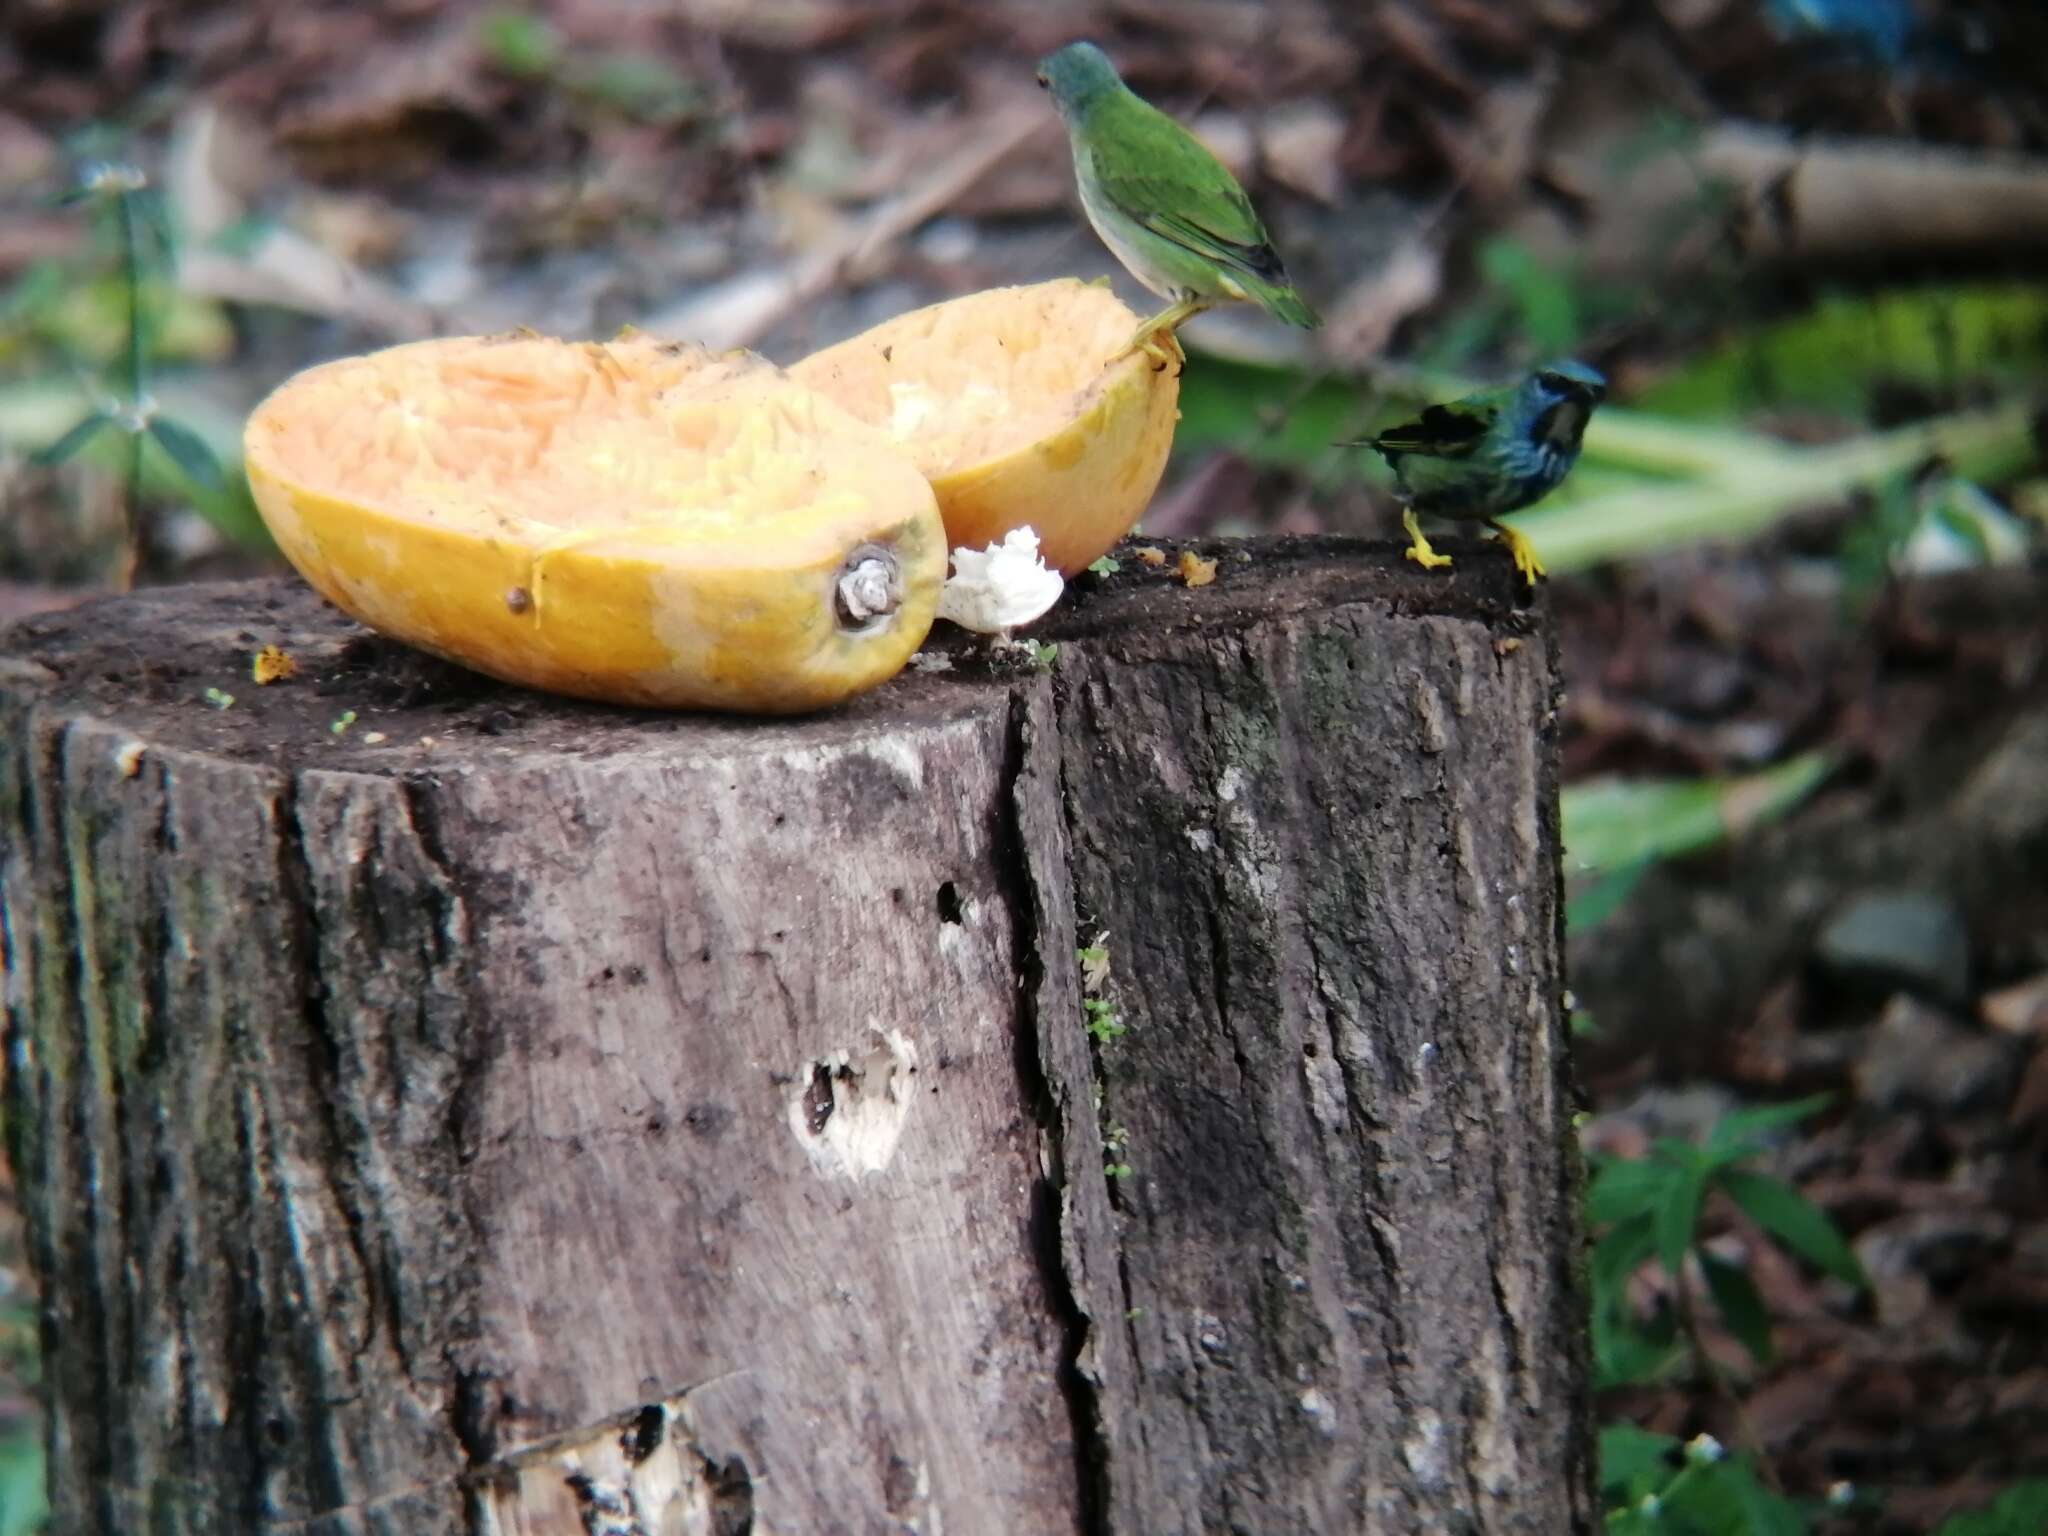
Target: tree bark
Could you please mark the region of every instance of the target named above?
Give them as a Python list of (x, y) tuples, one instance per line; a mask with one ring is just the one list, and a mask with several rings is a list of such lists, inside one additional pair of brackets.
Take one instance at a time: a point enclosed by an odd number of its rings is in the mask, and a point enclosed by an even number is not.
[[(7, 1126), (43, 1299), (54, 1528), (72, 1532), (554, 1533), (1591, 1531), (1593, 1521), (1559, 948), (1552, 646), (1501, 560), (1469, 553), (1447, 578), (1408, 570), (1339, 540), (1233, 545), (1207, 587), (1133, 562), (1063, 604), (1050, 666), (994, 660), (967, 644), (834, 713), (794, 723), (630, 713), (509, 690), (368, 636), (292, 583), (172, 589), (28, 620), (0, 642), (0, 944), (6, 972)], [(248, 654), (268, 642), (293, 655), (296, 677), (258, 689)]]

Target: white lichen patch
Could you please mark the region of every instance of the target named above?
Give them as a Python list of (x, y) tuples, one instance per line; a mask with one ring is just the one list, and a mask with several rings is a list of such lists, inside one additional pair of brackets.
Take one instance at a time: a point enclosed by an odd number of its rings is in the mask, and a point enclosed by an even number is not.
[(1431, 1491), (1445, 1487), (1449, 1476), (1449, 1460), (1442, 1418), (1432, 1410), (1424, 1409), (1417, 1413), (1411, 1433), (1402, 1442), (1403, 1459), (1422, 1490)]
[(1298, 1400), (1300, 1409), (1319, 1432), (1327, 1437), (1334, 1436), (1337, 1428), (1336, 1408), (1319, 1388), (1311, 1386), (1301, 1393)]
[(792, 1133), (814, 1167), (828, 1176), (858, 1179), (889, 1167), (894, 1157), (916, 1095), (918, 1056), (915, 1043), (900, 1030), (871, 1027), (868, 1047), (857, 1050), (840, 1049), (802, 1064), (787, 1103), (787, 1117)]

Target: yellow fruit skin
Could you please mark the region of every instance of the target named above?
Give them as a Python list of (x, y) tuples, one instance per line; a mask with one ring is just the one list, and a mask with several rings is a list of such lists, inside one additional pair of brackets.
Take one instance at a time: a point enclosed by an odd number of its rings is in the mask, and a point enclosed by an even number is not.
[[(1044, 561), (1071, 577), (1102, 555), (1138, 522), (1162, 478), (1178, 417), (1179, 368), (1155, 369), (1147, 357), (1135, 352), (1110, 363), (1104, 353), (1106, 367), (1069, 422), (1033, 443), (973, 464), (936, 468), (924, 461), (952, 545), (980, 548), (1027, 524), (1037, 533)], [(1105, 292), (1069, 278), (1011, 289), (990, 290), (898, 317), (791, 365), (788, 373), (872, 422), (879, 407), (873, 381), (903, 340), (931, 333), (943, 311), (995, 314), (999, 307), (1051, 316), (1073, 312), (1077, 294), (1120, 317), (1105, 330), (1120, 348), (1140, 321)], [(903, 445), (919, 457), (914, 436)]]
[(844, 558), (802, 566), (707, 568), (665, 558), (658, 539), (623, 530), (546, 555), (537, 573), (533, 547), (397, 516), (292, 486), (267, 467), (253, 427), (248, 473), (257, 504), (286, 557), (322, 595), (368, 626), (507, 682), (615, 703), (793, 714), (825, 707), (894, 676), (922, 641), (934, 618), (948, 556), (929, 506), (910, 506), (895, 525), (870, 526), (871, 537), (847, 543), (886, 547), (901, 566), (902, 603), (894, 612), (851, 634), (838, 625), (835, 589)]
[(1094, 404), (1062, 431), (1012, 455), (934, 478), (932, 483), (951, 544), (980, 548), (1027, 524), (1037, 532), (1043, 559), (1069, 577), (1079, 572), (1113, 546), (1142, 516), (1163, 476), (1177, 419), (1178, 375), (1175, 368), (1156, 372), (1141, 353), (1116, 363)]

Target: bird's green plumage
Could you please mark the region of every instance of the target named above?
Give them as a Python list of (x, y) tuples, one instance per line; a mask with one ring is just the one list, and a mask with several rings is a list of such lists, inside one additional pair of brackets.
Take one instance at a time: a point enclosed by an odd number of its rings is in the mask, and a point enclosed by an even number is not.
[(1291, 324), (1310, 329), (1321, 322), (1295, 289), (1259, 217), (1237, 181), (1190, 132), (1126, 88), (1105, 56), (1091, 44), (1075, 43), (1047, 57), (1039, 68), (1068, 128), (1084, 209), (1107, 245), (1148, 288), (1168, 299), (1250, 299)]
[(1467, 458), (1483, 441), (1512, 392), (1504, 389), (1474, 395), (1449, 405), (1431, 405), (1414, 421), (1385, 430), (1373, 442), (1381, 450), (1448, 458)]

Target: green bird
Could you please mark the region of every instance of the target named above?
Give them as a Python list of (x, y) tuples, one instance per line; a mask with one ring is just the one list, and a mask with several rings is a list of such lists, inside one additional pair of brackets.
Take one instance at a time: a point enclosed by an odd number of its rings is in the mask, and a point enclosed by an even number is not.
[(1169, 359), (1155, 338), (1199, 313), (1227, 301), (1255, 301), (1281, 321), (1312, 330), (1321, 320), (1292, 285), (1265, 229), (1237, 181), (1191, 133), (1128, 89), (1103, 51), (1086, 41), (1072, 43), (1046, 56), (1038, 66), (1037, 81), (1048, 90), (1068, 131), (1081, 200), (1090, 223), (1111, 251), (1146, 288), (1170, 302), (1168, 308), (1144, 324), (1124, 351), (1143, 350), (1162, 368)]
[(1606, 398), (1607, 380), (1596, 370), (1572, 359), (1541, 366), (1517, 385), (1478, 392), (1447, 404), (1430, 405), (1418, 418), (1369, 438), (1337, 446), (1371, 446), (1380, 452), (1395, 472), (1404, 500), (1403, 525), (1412, 540), (1405, 555), (1428, 569), (1449, 566), (1451, 558), (1437, 553), (1419, 528), (1418, 512), (1449, 519), (1484, 522), (1507, 546), (1518, 570), (1531, 585), (1545, 570), (1526, 538), (1497, 519), (1531, 505), (1557, 488), (1575, 464), (1592, 411)]

